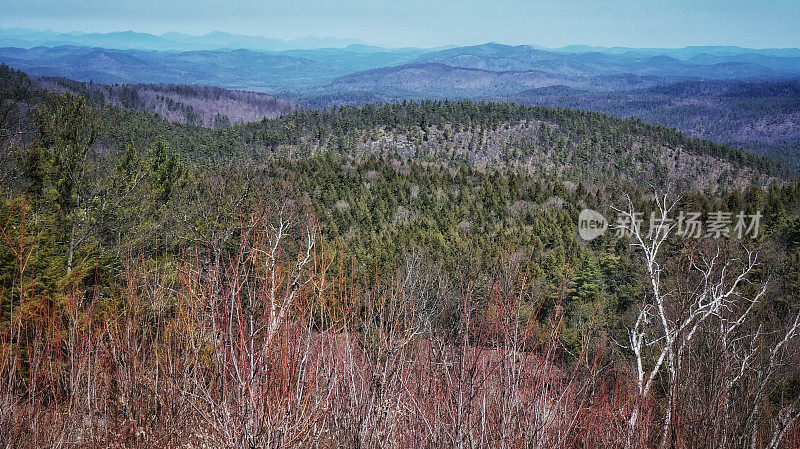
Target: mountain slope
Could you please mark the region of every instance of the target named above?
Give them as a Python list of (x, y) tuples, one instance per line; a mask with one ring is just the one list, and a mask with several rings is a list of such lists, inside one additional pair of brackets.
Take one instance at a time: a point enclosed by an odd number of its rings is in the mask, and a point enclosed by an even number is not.
[[(389, 50), (365, 46), (266, 53), (248, 50), (163, 52), (66, 46), (51, 48), (0, 48), (0, 61), (38, 76), (59, 77), (110, 84), (199, 84), (243, 90), (266, 91), (311, 108), (436, 98), (506, 101), (592, 109), (623, 116), (640, 117), (654, 123), (677, 127), (696, 136), (709, 138), (775, 156), (795, 166), (800, 160), (794, 102), (799, 96), (789, 92), (770, 99), (711, 99), (694, 94), (675, 92), (647, 92), (648, 88), (684, 82), (707, 83), (723, 82), (744, 90), (743, 82), (782, 82), (774, 77), (789, 76), (800, 78), (800, 52), (789, 49), (756, 50), (724, 47), (695, 47), (683, 49), (610, 49), (586, 48), (546, 50), (529, 46), (485, 45), (438, 50), (402, 49)], [(578, 90), (561, 97), (563, 89), (542, 93), (537, 89), (560, 89), (564, 87)], [(256, 113), (233, 119), (246, 121), (258, 118)]]
[(669, 85), (623, 92), (594, 92), (564, 88), (536, 89), (512, 95), (506, 99), (526, 104), (534, 104), (593, 110), (626, 117), (638, 117), (650, 122), (677, 128), (692, 135), (741, 146), (752, 151), (769, 155), (795, 167), (800, 164), (800, 80), (777, 81), (728, 82), (724, 81), (688, 81)]
[(295, 154), (322, 151), (332, 151), (354, 157), (369, 155), (392, 155), (456, 167), (465, 163), (487, 166), (497, 165), (522, 169), (543, 176), (584, 183), (634, 183), (646, 188), (654, 182), (666, 189), (700, 189), (717, 186), (747, 185), (753, 182), (768, 184), (786, 174), (770, 160), (748, 154), (741, 150), (693, 138), (661, 126), (648, 125), (638, 120), (625, 120), (597, 113), (583, 111), (489, 103), (427, 101), (420, 103), (389, 104), (381, 107), (343, 108), (333, 111), (297, 111), (275, 120), (249, 124), (240, 128), (247, 144)]
[[(101, 86), (54, 80), (43, 80), (30, 86), (24, 74), (1, 66), (0, 83), (8, 93), (28, 89), (28, 99), (16, 106), (23, 114), (42, 101), (46, 88), (86, 94), (104, 116), (99, 142), (106, 148), (119, 151), (129, 144), (146, 149), (160, 136), (189, 160), (213, 160), (243, 151), (266, 155), (280, 154), (299, 157), (320, 152), (336, 153), (356, 158), (379, 156), (410, 158), (423, 162), (444, 165), (455, 169), (464, 164), (521, 169), (536, 175), (583, 183), (629, 182), (645, 187), (655, 182), (662, 188), (683, 190), (772, 183), (787, 175), (786, 171), (769, 160), (748, 154), (739, 149), (693, 138), (667, 128), (585, 111), (525, 106), (509, 103), (441, 102), (428, 101), (325, 110), (296, 110), (276, 117), (217, 130), (169, 122), (151, 113), (159, 112), (156, 100), (186, 105), (194, 100), (215, 104), (208, 99), (235, 104), (237, 97), (252, 102), (256, 94), (229, 92), (219, 89), (184, 86)], [(270, 97), (262, 96), (263, 104), (291, 108)], [(205, 121), (182, 120), (195, 124), (210, 124)]]
[(105, 85), (84, 83), (58, 78), (35, 79), (34, 85), (39, 88), (85, 96), (98, 106), (112, 105), (159, 115), (172, 122), (217, 128), (226, 127), (234, 124), (261, 121), (266, 118), (275, 118), (298, 108), (297, 105), (287, 100), (263, 93), (232, 90), (209, 86), (151, 84)]
[(132, 50), (116, 50), (82, 47), (38, 47), (31, 50), (0, 48), (0, 61), (35, 76), (65, 77), (81, 81), (91, 81), (108, 84), (119, 83), (181, 83), (204, 84), (232, 88), (246, 88), (260, 90), (278, 90), (332, 78), (337, 73), (329, 71), (329, 67), (307, 59), (283, 54), (270, 54), (246, 50), (224, 51), (197, 51), (173, 53)]
[(587, 89), (606, 90), (616, 90), (644, 86), (653, 86), (663, 82), (661, 78), (630, 75), (614, 75), (591, 77), (560, 75), (540, 70), (508, 71), (497, 71), (468, 67), (455, 67), (437, 62), (424, 62), (371, 70), (345, 76), (310, 91), (314, 92), (327, 92), (368, 91), (397, 97), (470, 98), (512, 94), (522, 90), (553, 86), (564, 86)]
[(667, 53), (650, 54), (633, 51), (617, 54), (604, 53), (593, 51), (574, 53), (542, 50), (528, 45), (512, 46), (491, 43), (482, 45), (442, 50), (426, 54), (419, 58), (419, 62), (438, 62), (453, 66), (498, 71), (544, 70), (550, 73), (573, 76), (601, 76), (625, 73), (634, 75), (715, 79), (733, 79), (793, 76), (800, 74), (800, 57), (781, 57), (752, 53), (719, 56), (701, 55), (689, 60), (681, 60)]
[[(111, 83), (190, 83), (275, 92), (286, 90), (301, 91), (314, 90), (340, 77), (350, 77), (346, 81), (351, 84), (361, 76), (367, 84), (377, 69), (400, 71), (419, 66), (441, 71), (442, 66), (465, 70), (454, 75), (467, 81), (469, 68), (478, 88), (488, 75), (499, 79), (480, 93), (486, 95), (514, 89), (513, 83), (518, 83), (517, 91), (560, 83), (573, 87), (613, 90), (691, 79), (744, 79), (800, 76), (800, 57), (771, 55), (755, 52), (725, 56), (700, 54), (688, 61), (663, 54), (637, 53), (609, 54), (597, 52), (573, 53), (542, 50), (529, 46), (508, 46), (497, 43), (435, 51), (416, 49), (388, 50), (366, 46), (273, 52), (254, 51), (246, 49), (232, 50), (164, 51), (119, 50), (80, 46), (37, 47), (28, 49), (9, 47), (0, 48), (0, 61), (36, 76), (59, 76), (84, 81)], [(618, 76), (653, 80), (647, 84), (618, 83)], [(545, 82), (538, 81), (544, 74), (554, 80)], [(378, 92), (392, 89), (391, 85), (381, 85)], [(498, 89), (498, 84), (508, 84), (508, 88)], [(426, 96), (435, 93), (423, 91)]]
[(380, 66), (404, 63), (416, 57), (420, 52), (412, 50), (378, 51), (361, 47), (340, 49), (304, 50), (269, 53), (243, 49), (219, 51), (204, 50), (180, 52), (167, 52), (111, 49), (71, 46), (25, 48), (0, 48), (0, 62), (24, 71), (34, 76), (59, 77), (110, 84), (117, 83), (202, 84), (222, 87), (273, 92), (307, 87), (330, 81), (339, 76)]

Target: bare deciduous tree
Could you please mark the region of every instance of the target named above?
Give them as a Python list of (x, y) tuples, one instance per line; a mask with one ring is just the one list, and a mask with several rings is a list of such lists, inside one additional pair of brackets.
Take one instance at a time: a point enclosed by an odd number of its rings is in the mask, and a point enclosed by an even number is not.
[[(647, 234), (642, 228), (640, 216), (629, 197), (627, 209), (616, 209), (623, 218), (617, 226), (630, 236), (633, 246), (641, 250), (649, 285), (649, 293), (639, 306), (635, 323), (629, 332), (628, 348), (631, 352), (635, 366), (638, 399), (629, 413), (627, 447), (632, 447), (637, 440), (638, 422), (642, 405), (649, 399), (658, 380), (664, 378), (666, 399), (659, 448), (670, 447), (671, 427), (680, 392), (679, 376), (697, 335), (705, 331), (710, 331), (726, 355), (722, 372), (726, 373), (719, 387), (729, 391), (744, 378), (754, 380), (758, 386), (753, 401), (754, 407), (748, 419), (752, 421), (752, 448), (757, 444), (756, 424), (764, 391), (771, 381), (784, 345), (798, 335), (798, 317), (773, 346), (768, 363), (757, 368), (755, 379), (749, 375), (758, 351), (758, 344), (764, 336), (760, 326), (753, 332), (751, 320), (754, 310), (767, 291), (767, 280), (755, 285), (756, 273), (760, 265), (758, 252), (744, 246), (741, 256), (725, 258), (719, 241), (712, 251), (689, 255), (687, 263), (689, 272), (676, 275), (682, 279), (668, 283), (663, 251), (678, 224), (671, 217), (677, 203), (664, 195), (655, 194), (654, 199), (655, 208)], [(796, 404), (780, 410), (770, 447), (777, 447), (791, 425), (797, 419)], [(728, 412), (731, 397), (726, 395), (724, 399), (723, 412)], [(728, 444), (723, 435), (722, 446)]]

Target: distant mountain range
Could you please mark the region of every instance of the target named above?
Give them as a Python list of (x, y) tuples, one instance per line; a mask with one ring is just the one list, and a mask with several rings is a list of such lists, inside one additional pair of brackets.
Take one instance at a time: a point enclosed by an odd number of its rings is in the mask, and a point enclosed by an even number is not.
[(230, 49), (245, 49), (269, 51), (280, 51), (296, 49), (310, 49), (349, 46), (363, 44), (361, 40), (310, 36), (288, 40), (258, 36), (249, 36), (216, 31), (200, 36), (174, 32), (158, 35), (128, 31), (104, 33), (87, 33), (79, 32), (61, 33), (50, 31), (42, 31), (19, 28), (0, 29), (0, 41), (2, 45), (24, 48), (32, 48), (40, 46), (50, 47), (67, 45), (97, 47), (112, 49), (124, 49), (171, 51), (209, 50)]
[[(393, 49), (370, 46), (354, 40), (311, 38), (288, 41), (216, 32), (199, 37), (170, 32), (159, 36), (129, 32), (99, 34), (42, 32), (16, 29), (0, 31), (0, 61), (37, 77), (55, 77), (105, 84), (202, 85), (268, 93), (288, 101), (284, 104), (269, 96), (225, 94), (236, 101), (222, 113), (233, 123), (271, 115), (296, 107), (320, 108), (341, 105), (357, 105), (419, 99), (465, 99), (514, 102), (595, 110), (672, 126), (701, 137), (738, 145), (756, 152), (769, 154), (798, 166), (800, 156), (800, 49), (753, 49), (725, 46), (701, 46), (672, 49), (571, 46), (553, 50), (529, 45), (514, 46), (492, 43), (473, 46), (432, 49), (409, 48)], [(215, 124), (216, 117), (210, 97), (219, 93), (205, 90), (170, 99), (186, 105), (180, 110), (166, 108), (164, 89), (175, 95), (173, 87), (137, 87), (146, 103), (143, 108), (179, 121)], [(109, 101), (116, 101), (117, 90), (104, 93)]]
[(109, 84), (118, 83), (167, 83), (200, 84), (231, 88), (273, 92), (308, 88), (329, 82), (341, 76), (382, 66), (406, 63), (422, 53), (418, 50), (388, 51), (377, 52), (360, 46), (353, 46), (342, 49), (298, 50), (278, 52), (262, 52), (244, 49), (230, 50), (206, 50), (175, 52), (105, 49), (96, 47), (58, 46), (27, 49), (11, 47), (0, 48), (0, 62), (38, 76), (55, 76)]
[[(0, 61), (38, 76), (61, 76), (78, 80), (106, 83), (190, 83), (277, 93), (287, 91), (311, 94), (367, 91), (379, 94), (471, 97), (477, 95), (507, 94), (540, 87), (559, 86), (596, 90), (615, 90), (647, 87), (686, 80), (744, 80), (800, 77), (800, 49), (755, 50), (736, 47), (690, 47), (682, 49), (638, 49), (579, 47), (549, 50), (527, 45), (512, 46), (493, 43), (434, 50), (414, 48), (388, 49), (338, 40), (331, 42), (314, 38), (293, 42), (215, 32), (201, 37), (173, 33), (157, 36), (141, 33), (71, 34), (2, 30), (0, 36)], [(326, 45), (332, 47), (273, 50), (280, 47)]]
[[(292, 39), (284, 39), (236, 34), (219, 31), (215, 31), (202, 35), (196, 35), (174, 32), (164, 33), (159, 35), (129, 31), (102, 33), (89, 33), (77, 31), (64, 33), (47, 30), (46, 31), (18, 28), (0, 29), (0, 44), (11, 47), (30, 48), (41, 46), (50, 47), (68, 45), (98, 47), (110, 49), (127, 49), (171, 51), (242, 49), (269, 51), (301, 50), (355, 46), (380, 52), (386, 49), (376, 46), (370, 46), (358, 39), (310, 36)], [(705, 55), (717, 57), (728, 57), (756, 52), (761, 55), (779, 57), (800, 57), (800, 49), (795, 48), (751, 49), (734, 46), (693, 46), (682, 48), (643, 48), (572, 45), (559, 48), (548, 48), (536, 46), (519, 46), (546, 51), (556, 51), (562, 53), (599, 53), (613, 55), (632, 53), (652, 56), (663, 55), (679, 59), (688, 59)], [(459, 47), (454, 45), (446, 45), (442, 49)]]
[(287, 91), (310, 96), (363, 92), (384, 95), (472, 98), (476, 96), (506, 95), (531, 89), (553, 86), (561, 86), (599, 91), (611, 91), (650, 87), (688, 80), (739, 80), (800, 78), (800, 52), (792, 50), (755, 50), (724, 47), (668, 49), (662, 54), (654, 54), (655, 50), (601, 51), (577, 52), (576, 47), (566, 51), (541, 49), (531, 46), (511, 46), (492, 43), (482, 45), (435, 50), (413, 48), (391, 49), (354, 44), (345, 47), (274, 51), (261, 51), (244, 48), (224, 50), (160, 51), (148, 49), (121, 49), (74, 45), (15, 47), (0, 38), (0, 61), (36, 76), (57, 76), (103, 83), (187, 83), (279, 93)]

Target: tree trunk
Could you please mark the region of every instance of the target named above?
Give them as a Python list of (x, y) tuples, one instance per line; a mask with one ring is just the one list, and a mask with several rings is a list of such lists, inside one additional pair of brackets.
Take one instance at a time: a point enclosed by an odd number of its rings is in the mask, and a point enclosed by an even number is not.
[(71, 226), (69, 244), (68, 250), (67, 261), (66, 273), (68, 276), (71, 272), (73, 265), (74, 252), (75, 242), (75, 236), (77, 224), (74, 219)]

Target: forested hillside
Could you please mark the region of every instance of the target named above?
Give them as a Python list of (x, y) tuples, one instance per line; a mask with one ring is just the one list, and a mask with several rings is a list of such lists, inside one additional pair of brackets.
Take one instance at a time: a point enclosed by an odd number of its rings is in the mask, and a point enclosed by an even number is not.
[(800, 84), (797, 80), (725, 82), (717, 81), (689, 81), (651, 88), (611, 93), (596, 93), (565, 88), (536, 89), (510, 96), (508, 99), (525, 104), (534, 104), (593, 110), (623, 117), (637, 117), (649, 122), (677, 128), (689, 134), (718, 142), (735, 144), (755, 153), (769, 155), (794, 167), (800, 163)]
[(111, 105), (156, 114), (172, 122), (218, 128), (226, 127), (233, 124), (259, 121), (265, 118), (275, 118), (298, 108), (293, 103), (264, 93), (237, 91), (207, 86), (171, 85), (101, 85), (77, 82), (65, 79), (41, 79), (34, 81), (35, 87), (44, 90), (51, 90), (84, 96), (97, 106)]
[[(742, 147), (757, 154), (766, 154), (796, 168), (798, 164), (798, 104), (797, 79), (800, 74), (800, 53), (795, 49), (751, 49), (735, 47), (635, 48), (572, 47), (545, 49), (527, 45), (510, 46), (495, 43), (442, 49), (402, 48), (392, 49), (355, 44), (341, 48), (273, 49), (289, 43), (234, 35), (184, 36), (157, 36), (133, 33), (64, 35), (17, 30), (0, 30), (0, 62), (40, 77), (57, 77), (109, 85), (102, 96), (118, 105), (136, 106), (176, 121), (213, 126), (249, 121), (256, 121), (291, 109), (293, 103), (309, 108), (391, 103), (406, 100), (462, 100), (518, 103), (592, 110), (676, 128), (693, 136)], [(74, 93), (90, 90), (73, 82), (57, 82)], [(176, 87), (185, 84), (214, 86), (238, 91), (215, 90), (209, 87)], [(242, 91), (268, 92), (281, 100), (263, 94)], [(28, 38), (43, 45), (26, 44)]]
[[(0, 235), (0, 446), (37, 447), (56, 441), (77, 445), (260, 447), (507, 447), (789, 447), (800, 439), (795, 423), (800, 415), (800, 314), (800, 185), (795, 174), (770, 159), (637, 120), (584, 111), (502, 103), (427, 101), (300, 111), (276, 101), (279, 117), (228, 126), (205, 120), (174, 123), (153, 112), (159, 95), (189, 106), (196, 95), (182, 87), (154, 86), (130, 99), (122, 88), (60, 85), (89, 97), (48, 91), (22, 73), (2, 66), (0, 72), (0, 143), (2, 147)], [(759, 215), (761, 233), (743, 238), (693, 238), (656, 230), (618, 239), (611, 231), (587, 243), (577, 235), (580, 212), (587, 207), (608, 217), (665, 215), (666, 199), (708, 221), (718, 213)], [(201, 97), (226, 93), (196, 88)]]

